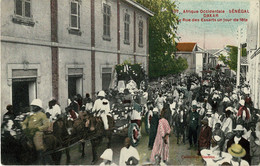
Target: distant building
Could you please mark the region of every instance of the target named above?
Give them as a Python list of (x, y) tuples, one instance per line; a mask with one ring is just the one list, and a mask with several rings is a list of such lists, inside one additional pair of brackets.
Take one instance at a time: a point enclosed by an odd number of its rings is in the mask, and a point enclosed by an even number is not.
[(146, 8), (132, 0), (1, 0), (1, 62), (2, 66), (1, 71), (1, 110), (3, 110), (7, 104), (13, 104), (16, 112), (20, 112), (23, 107), (28, 107), (30, 102), (35, 98), (40, 98), (43, 102), (44, 108), (47, 108), (48, 102), (53, 97), (57, 99), (63, 108), (67, 105), (67, 99), (77, 94), (84, 96), (88, 92), (93, 98), (97, 91), (108, 88), (115, 65), (121, 63), (125, 60), (142, 64), (144, 68), (148, 71), (149, 25), (149, 17), (153, 16), (152, 12)]

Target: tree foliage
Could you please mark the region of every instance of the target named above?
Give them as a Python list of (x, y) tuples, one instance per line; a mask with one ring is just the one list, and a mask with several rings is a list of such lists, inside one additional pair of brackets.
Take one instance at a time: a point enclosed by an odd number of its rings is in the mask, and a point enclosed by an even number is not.
[[(229, 45), (227, 47), (228, 51), (228, 55), (230, 56), (227, 57), (222, 54), (219, 56), (219, 60), (223, 61), (224, 64), (228, 65), (228, 67), (232, 70), (236, 71), (237, 69), (237, 61), (238, 51), (238, 47)], [(247, 56), (246, 50), (244, 47), (242, 50), (242, 54), (243, 58), (245, 56)]]
[(178, 23), (179, 25), (178, 17), (175, 13), (177, 7), (174, 1), (170, 0), (135, 0), (144, 6), (154, 12), (154, 16), (150, 18), (149, 23), (149, 77), (154, 78), (167, 75), (169, 74), (173, 74), (181, 72), (188, 67), (186, 59), (178, 58), (180, 59), (174, 59), (174, 53), (176, 50), (176, 44), (174, 39), (178, 37), (176, 35), (177, 27)]

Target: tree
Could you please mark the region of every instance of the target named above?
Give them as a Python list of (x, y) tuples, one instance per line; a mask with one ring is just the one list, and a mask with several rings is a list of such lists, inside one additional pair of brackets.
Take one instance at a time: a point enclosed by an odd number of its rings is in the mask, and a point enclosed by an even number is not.
[[(226, 57), (222, 54), (219, 56), (219, 60), (223, 61), (224, 64), (228, 65), (228, 66), (231, 70), (236, 71), (237, 69), (237, 61), (238, 51), (238, 47), (229, 45), (227, 46), (228, 50), (228, 55), (230, 56)], [(247, 48), (243, 48), (242, 50), (242, 54), (243, 58), (245, 56), (247, 56), (246, 49)]]
[(175, 74), (183, 71), (188, 67), (186, 59), (179, 58), (175, 60), (174, 53), (176, 50), (176, 45), (175, 38), (177, 38), (176, 34), (177, 28), (178, 23), (179, 25), (178, 17), (175, 13), (177, 7), (174, 1), (170, 0), (135, 0), (144, 6), (154, 12), (154, 16), (150, 18), (149, 23), (149, 77), (154, 78), (162, 76), (165, 76), (169, 74)]

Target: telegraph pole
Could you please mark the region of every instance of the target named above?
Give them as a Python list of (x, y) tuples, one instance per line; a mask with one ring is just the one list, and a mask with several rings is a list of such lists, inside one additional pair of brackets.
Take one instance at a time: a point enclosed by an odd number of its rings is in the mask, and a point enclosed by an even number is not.
[(238, 53), (237, 57), (238, 55), (237, 62), (237, 73), (236, 82), (236, 86), (237, 88), (240, 84), (240, 68), (241, 54), (242, 50), (241, 52), (241, 42), (240, 44), (241, 40), (241, 33), (242, 29), (240, 25), (238, 28)]

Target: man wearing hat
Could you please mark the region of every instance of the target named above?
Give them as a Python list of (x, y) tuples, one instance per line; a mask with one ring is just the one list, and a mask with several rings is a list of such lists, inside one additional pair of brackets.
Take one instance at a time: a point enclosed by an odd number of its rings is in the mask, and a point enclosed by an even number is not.
[(101, 92), (100, 90), (97, 96), (97, 99), (95, 100), (92, 110), (92, 114), (93, 112), (96, 117), (97, 115), (103, 104), (102, 105), (103, 101), (102, 101), (105, 97), (105, 93), (102, 89)]
[(201, 130), (199, 135), (198, 144), (198, 154), (200, 154), (200, 151), (203, 149), (209, 149), (210, 145), (211, 138), (212, 134), (212, 130), (211, 129), (208, 125), (208, 120), (207, 118), (203, 118), (205, 119), (201, 120), (201, 125), (202, 123)]
[(248, 141), (244, 138), (242, 137), (244, 133), (244, 127), (241, 125), (237, 125), (235, 129), (233, 129), (233, 130), (235, 134), (236, 135), (232, 137), (227, 143), (227, 149), (228, 149), (234, 144), (238, 144), (242, 146), (245, 150), (246, 151), (246, 155), (245, 156), (244, 155), (242, 159), (246, 160), (249, 164), (251, 163), (250, 150), (250, 145), (249, 141)]
[(233, 166), (249, 166), (249, 163), (245, 160), (243, 160), (244, 156), (248, 155), (247, 154), (246, 150), (239, 144), (232, 144), (230, 148), (228, 149), (228, 153), (232, 155), (232, 159), (230, 160), (230, 164)]
[(28, 136), (32, 138), (35, 145), (35, 147), (41, 158), (42, 158), (43, 152), (45, 149), (43, 141), (43, 131), (47, 131), (47, 130), (49, 126), (49, 121), (44, 112), (43, 114), (42, 101), (39, 99), (34, 99), (31, 104), (30, 106), (31, 106), (30, 108), (33, 114), (26, 117), (26, 118), (22, 123), (21, 122), (22, 128)]
[(112, 162), (113, 158), (113, 153), (112, 149), (106, 149), (100, 157), (102, 160), (103, 158), (103, 162), (99, 165), (102, 166), (108, 165), (112, 166), (116, 166), (116, 164)]
[[(189, 119), (189, 140), (190, 146), (189, 148), (190, 150), (193, 145), (194, 142), (194, 146), (196, 146), (197, 140), (197, 133), (199, 122), (199, 115), (197, 111), (197, 105), (193, 104), (192, 108), (192, 112), (190, 112)], [(193, 144), (192, 142), (193, 139)]]

